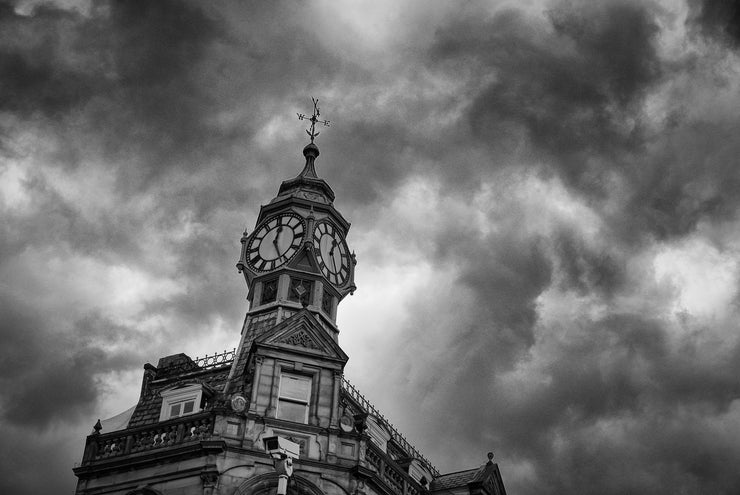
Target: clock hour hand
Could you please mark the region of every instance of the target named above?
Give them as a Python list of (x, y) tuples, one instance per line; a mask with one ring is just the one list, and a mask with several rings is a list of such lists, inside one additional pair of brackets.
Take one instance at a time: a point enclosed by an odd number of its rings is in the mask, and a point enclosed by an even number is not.
[(279, 258), (280, 256), (280, 250), (278, 244), (279, 237), (282, 230), (282, 225), (279, 225), (275, 237), (273, 240), (273, 244), (275, 248), (276, 254)]
[(329, 252), (329, 255), (332, 261), (332, 264), (334, 269), (334, 273), (337, 273), (336, 262), (336, 260), (334, 256), (334, 249), (336, 248), (337, 244), (336, 245), (336, 240), (332, 239), (332, 246)]

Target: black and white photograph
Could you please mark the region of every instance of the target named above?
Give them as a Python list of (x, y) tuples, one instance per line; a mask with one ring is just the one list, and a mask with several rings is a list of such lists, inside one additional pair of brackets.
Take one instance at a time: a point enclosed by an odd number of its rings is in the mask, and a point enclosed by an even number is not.
[(740, 0), (0, 0), (0, 493), (7, 495), (735, 495), (740, 491)]

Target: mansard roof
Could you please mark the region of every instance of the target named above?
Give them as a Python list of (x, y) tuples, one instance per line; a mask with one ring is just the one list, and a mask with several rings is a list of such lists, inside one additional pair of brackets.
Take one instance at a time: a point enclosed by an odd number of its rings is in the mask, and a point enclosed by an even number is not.
[(467, 485), (469, 482), (474, 481), (483, 473), (483, 467), (470, 469), (441, 475), (435, 478), (431, 484), (431, 491), (435, 491), (448, 490)]
[(148, 363), (145, 367), (144, 383), (142, 385), (142, 393), (128, 424), (129, 428), (156, 423), (159, 419), (162, 402), (161, 391), (180, 385), (200, 384), (209, 396), (222, 392), (227, 381), (232, 361), (228, 361), (214, 366), (204, 367), (199, 365), (185, 354), (180, 354), (168, 356), (160, 359), (156, 368)]

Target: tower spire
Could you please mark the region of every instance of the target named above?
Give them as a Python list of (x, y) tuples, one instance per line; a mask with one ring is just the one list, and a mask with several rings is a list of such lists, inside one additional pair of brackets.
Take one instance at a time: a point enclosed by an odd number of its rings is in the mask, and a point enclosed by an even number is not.
[(316, 174), (315, 161), (320, 154), (318, 146), (313, 142), (320, 132), (316, 130), (316, 124), (330, 126), (329, 120), (319, 120), (320, 111), (317, 98), (312, 97), (313, 109), (312, 115), (297, 114), (299, 120), (306, 120), (310, 121), (310, 126), (306, 131), (311, 140), (303, 149), (303, 154), (306, 160), (303, 169), (296, 177), (282, 182), (278, 194), (271, 203), (278, 202), (290, 196), (302, 198), (321, 203), (330, 205), (334, 199), (334, 194), (329, 185)]

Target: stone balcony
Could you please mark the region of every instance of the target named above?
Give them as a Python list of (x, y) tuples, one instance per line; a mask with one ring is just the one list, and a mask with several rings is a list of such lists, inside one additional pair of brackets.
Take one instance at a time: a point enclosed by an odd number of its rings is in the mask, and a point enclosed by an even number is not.
[(152, 459), (162, 459), (166, 457), (187, 456), (198, 456), (204, 452), (221, 451), (225, 450), (225, 444), (221, 439), (213, 439), (214, 413), (209, 411), (144, 426), (126, 429), (103, 434), (95, 432), (87, 437), (85, 449), (81, 464), (73, 470), (79, 476), (90, 472), (111, 469), (126, 465), (143, 464)]

